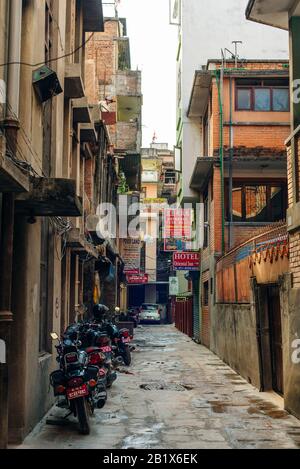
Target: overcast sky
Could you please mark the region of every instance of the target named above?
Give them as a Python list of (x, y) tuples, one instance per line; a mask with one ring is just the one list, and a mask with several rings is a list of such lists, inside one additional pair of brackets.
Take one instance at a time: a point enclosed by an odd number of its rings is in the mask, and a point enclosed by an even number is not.
[[(128, 35), (130, 39), (131, 51), (132, 69), (139, 68), (142, 72), (144, 102), (143, 109), (143, 146), (148, 147), (155, 131), (157, 137), (157, 141), (169, 143), (170, 149), (175, 145), (176, 135), (176, 60), (178, 27), (169, 25), (169, 0), (120, 0), (119, 16), (127, 18)], [(113, 9), (108, 6), (104, 6), (104, 15), (113, 15)], [(112, 0), (103, 0), (107, 2)]]

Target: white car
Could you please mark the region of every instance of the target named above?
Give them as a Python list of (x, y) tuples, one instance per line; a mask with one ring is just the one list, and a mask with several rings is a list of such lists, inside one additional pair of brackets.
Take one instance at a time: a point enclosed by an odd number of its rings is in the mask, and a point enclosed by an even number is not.
[(155, 323), (160, 324), (161, 322), (161, 307), (157, 304), (143, 304), (140, 309), (140, 311), (139, 318), (141, 323)]

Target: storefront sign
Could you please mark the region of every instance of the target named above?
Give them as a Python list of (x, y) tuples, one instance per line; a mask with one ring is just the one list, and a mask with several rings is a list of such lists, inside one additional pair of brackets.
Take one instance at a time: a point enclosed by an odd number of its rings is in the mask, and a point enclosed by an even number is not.
[(185, 252), (177, 252), (173, 254), (173, 266), (174, 270), (195, 271), (199, 271), (200, 267), (200, 254), (196, 252), (189, 252), (191, 253)]
[(172, 296), (177, 296), (179, 293), (179, 279), (176, 277), (170, 277), (169, 280), (169, 295)]
[(166, 209), (164, 212), (164, 249), (166, 252), (175, 251), (185, 251), (188, 247), (190, 245), (190, 241), (192, 237), (192, 209)]
[(141, 250), (141, 241), (138, 239), (131, 239), (129, 238), (121, 240), (121, 256), (125, 264), (124, 271), (127, 274), (140, 274)]
[(141, 275), (135, 274), (127, 274), (127, 280), (128, 284), (133, 284), (137, 285), (142, 284), (140, 285), (147, 284), (149, 281), (149, 275), (147, 274), (139, 274)]

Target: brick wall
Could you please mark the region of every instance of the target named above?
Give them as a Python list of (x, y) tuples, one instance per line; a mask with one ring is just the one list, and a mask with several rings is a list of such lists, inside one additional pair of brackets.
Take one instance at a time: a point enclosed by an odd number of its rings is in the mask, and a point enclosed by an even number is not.
[(138, 124), (134, 123), (118, 122), (116, 131), (115, 140), (115, 144), (116, 148), (124, 150), (128, 150), (137, 151), (137, 136), (138, 132), (137, 125)]
[[(290, 233), (290, 269), (293, 276), (293, 284), (294, 288), (300, 288), (300, 231), (299, 229), (294, 232)], [(293, 196), (294, 188), (293, 180), (292, 163), (292, 147), (290, 143), (287, 148), (288, 158), (288, 192), (289, 208), (292, 208), (294, 205), (294, 200)], [(296, 189), (296, 193), (298, 201), (299, 199), (300, 175), (299, 167), (300, 169), (300, 139), (298, 134), (295, 139), (295, 145), (296, 175), (298, 187)]]

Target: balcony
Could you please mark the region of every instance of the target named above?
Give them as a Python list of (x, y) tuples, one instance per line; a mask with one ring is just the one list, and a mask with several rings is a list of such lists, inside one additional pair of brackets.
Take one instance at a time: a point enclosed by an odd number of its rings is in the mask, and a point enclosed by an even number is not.
[(81, 64), (74, 63), (76, 64), (66, 64), (65, 71), (65, 80), (64, 93), (66, 98), (71, 99), (76, 99), (84, 97), (85, 91), (84, 93), (84, 88), (81, 69)]
[(29, 190), (29, 178), (19, 167), (14, 164), (13, 160), (9, 158), (6, 154), (5, 137), (0, 135), (0, 192), (21, 192)]
[(68, 179), (60, 179), (40, 178), (36, 177), (31, 179), (29, 192), (20, 194), (16, 198), (16, 213), (32, 217), (39, 216), (50, 216), (73, 217), (78, 217), (82, 215), (82, 205), (80, 200), (76, 193), (76, 182)]
[(89, 255), (97, 259), (98, 257), (98, 252), (93, 244), (88, 242), (84, 235), (81, 233), (79, 228), (74, 228), (68, 232), (67, 239), (67, 246), (72, 248), (73, 252), (74, 252), (78, 255), (84, 259)]
[(82, 97), (84, 98), (76, 99), (72, 100), (73, 116), (73, 122), (78, 124), (79, 123), (85, 123), (90, 124), (92, 121), (91, 113), (89, 107), (88, 101), (86, 97)]

